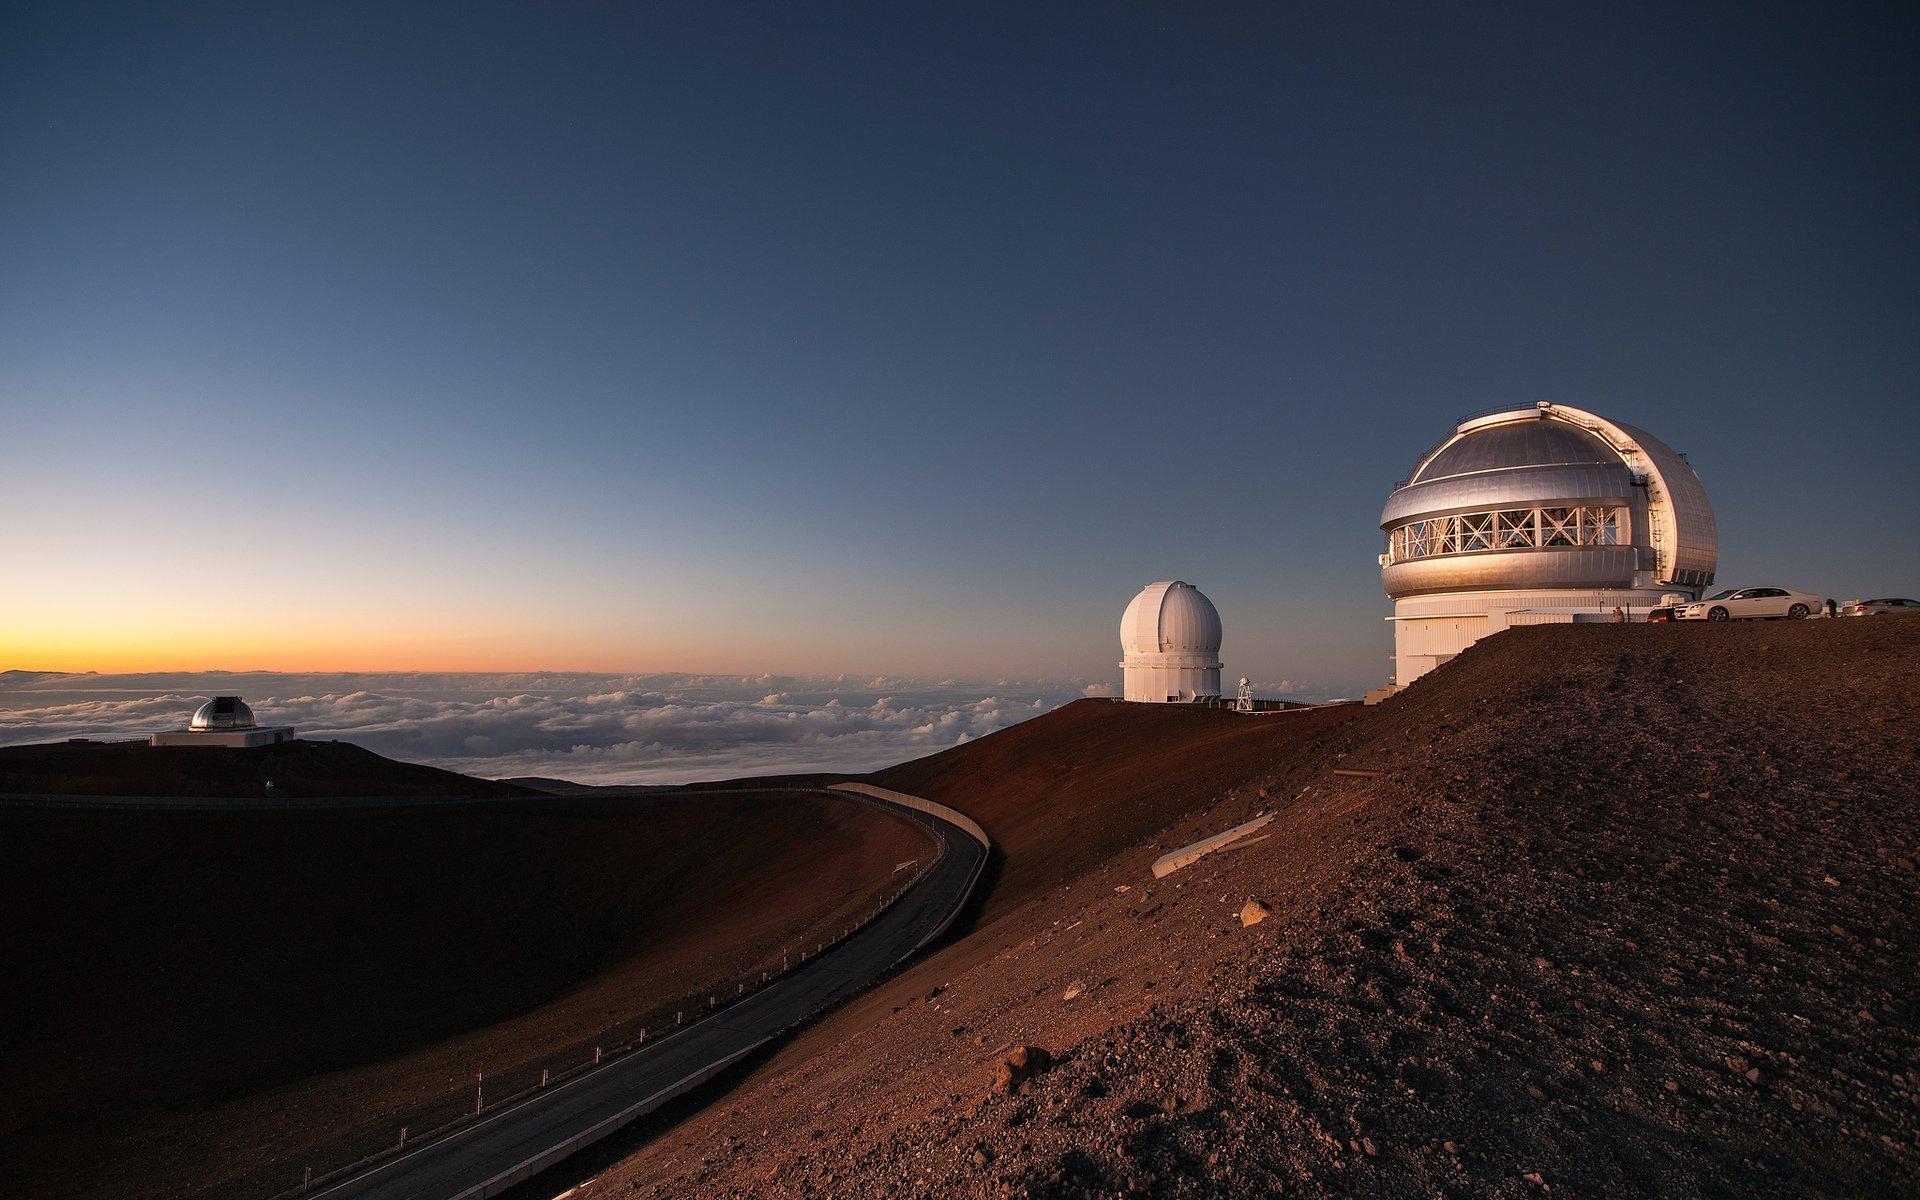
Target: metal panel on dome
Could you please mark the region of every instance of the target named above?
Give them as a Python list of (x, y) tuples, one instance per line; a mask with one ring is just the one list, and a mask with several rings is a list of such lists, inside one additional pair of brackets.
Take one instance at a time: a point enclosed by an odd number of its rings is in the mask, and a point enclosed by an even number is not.
[(1632, 589), (1639, 551), (1632, 546), (1592, 547), (1580, 546), (1508, 552), (1496, 551), (1438, 556), (1391, 563), (1383, 568), (1383, 585), (1393, 597), (1464, 591), (1558, 588), (1583, 589)]
[(1222, 627), (1217, 611), (1207, 598), (1190, 585), (1176, 584), (1162, 596), (1159, 626), (1159, 650), (1164, 653), (1217, 653), (1222, 643)]
[(1622, 461), (1619, 454), (1598, 435), (1565, 423), (1538, 416), (1526, 416), (1508, 423), (1486, 426), (1455, 438), (1423, 462), (1409, 482), (1417, 484), (1476, 472), (1511, 468), (1562, 465), (1605, 465)]
[(1129, 604), (1123, 615), (1120, 632), (1123, 650), (1127, 653), (1157, 653), (1160, 648), (1160, 616), (1166, 591), (1174, 586), (1174, 581), (1163, 581), (1147, 585)]
[(1382, 529), (1390, 528), (1414, 517), (1540, 503), (1614, 502), (1626, 505), (1634, 494), (1633, 475), (1617, 456), (1612, 464), (1578, 464), (1516, 467), (1409, 484), (1391, 493), (1381, 516)]
[(1688, 462), (1663, 441), (1635, 427), (1616, 423), (1651, 461), (1666, 493), (1667, 509), (1673, 524), (1670, 561), (1664, 565), (1663, 581), (1701, 589), (1712, 584), (1717, 568), (1717, 521), (1701, 480)]
[(255, 718), (249, 706), (239, 696), (216, 696), (201, 706), (193, 715), (188, 725), (191, 730), (247, 729), (256, 726)]

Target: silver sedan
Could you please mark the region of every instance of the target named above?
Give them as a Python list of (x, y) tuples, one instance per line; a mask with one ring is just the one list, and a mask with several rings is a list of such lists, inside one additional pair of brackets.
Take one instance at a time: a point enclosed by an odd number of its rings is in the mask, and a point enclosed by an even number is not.
[(1891, 614), (1904, 614), (1909, 615), (1920, 614), (1920, 600), (1901, 598), (1881, 598), (1883, 599), (1852, 600), (1840, 608), (1839, 616), (1867, 616)]

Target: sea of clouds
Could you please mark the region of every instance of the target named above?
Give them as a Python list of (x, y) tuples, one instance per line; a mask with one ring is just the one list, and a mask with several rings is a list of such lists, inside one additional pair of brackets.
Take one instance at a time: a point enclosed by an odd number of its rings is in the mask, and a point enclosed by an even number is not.
[(665, 784), (753, 775), (819, 771), (862, 772), (929, 754), (1009, 726), (1084, 696), (1113, 695), (1111, 684), (1074, 681), (983, 681), (837, 677), (559, 674), (263, 673), (74, 674), (0, 671), (0, 745), (88, 738), (132, 738), (184, 725), (196, 706), (215, 692), (245, 696), (261, 724), (292, 724), (306, 738), (347, 740), (384, 755), (487, 777), (540, 776), (600, 784)]

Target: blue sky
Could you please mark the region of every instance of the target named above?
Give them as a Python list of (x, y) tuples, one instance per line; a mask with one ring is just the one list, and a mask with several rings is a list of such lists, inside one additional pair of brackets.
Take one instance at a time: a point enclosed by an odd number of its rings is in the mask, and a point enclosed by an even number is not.
[(1835, 596), (1920, 593), (1920, 547), (1906, 514), (1920, 431), (1918, 18), (1905, 6), (854, 6), (684, 5), (6, 6), (0, 40), (0, 497), (13, 515), (0, 667), (864, 672), (1085, 677), (1112, 672), (1119, 612), (1141, 583), (1174, 575), (1197, 582), (1223, 610), (1228, 672), (1356, 691), (1388, 675), (1377, 519), (1385, 493), (1462, 412), (1552, 398), (1646, 427), (1692, 456), (1720, 515), (1722, 582), (1775, 581)]

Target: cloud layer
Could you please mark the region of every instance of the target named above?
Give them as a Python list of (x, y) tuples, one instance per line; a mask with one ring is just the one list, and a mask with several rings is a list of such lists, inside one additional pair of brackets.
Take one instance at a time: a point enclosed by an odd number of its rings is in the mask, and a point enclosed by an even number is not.
[(657, 675), (343, 675), (233, 674), (117, 676), (0, 674), (0, 744), (61, 740), (69, 737), (128, 738), (183, 725), (195, 706), (216, 691), (244, 694), (262, 723), (296, 725), (304, 738), (349, 740), (384, 755), (490, 777), (536, 775), (599, 783), (663, 783), (801, 771), (864, 771), (929, 754), (1035, 716), (1083, 694), (1085, 680), (1042, 682)]

